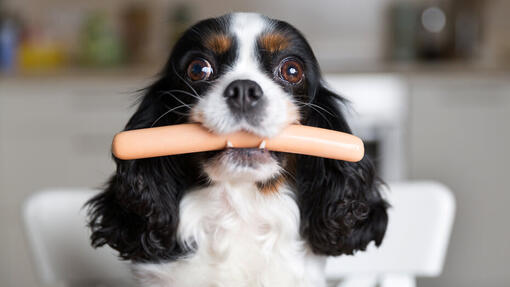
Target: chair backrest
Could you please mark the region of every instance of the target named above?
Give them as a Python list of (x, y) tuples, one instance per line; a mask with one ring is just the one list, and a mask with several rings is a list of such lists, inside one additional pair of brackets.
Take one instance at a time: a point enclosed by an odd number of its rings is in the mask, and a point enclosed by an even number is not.
[[(386, 197), (392, 206), (389, 212), (390, 219), (385, 239), (380, 249), (370, 245), (366, 252), (360, 252), (353, 256), (343, 256), (329, 259), (326, 268), (327, 279), (363, 278), (373, 278), (389, 274), (409, 276), (437, 276), (441, 272), (453, 221), (455, 205), (451, 192), (441, 184), (429, 182), (391, 184)], [(29, 241), (33, 251), (35, 263), (41, 281), (48, 286), (62, 285), (67, 286), (134, 286), (127, 263), (118, 260), (115, 251), (107, 247), (94, 250), (90, 245), (88, 228), (86, 228), (86, 212), (83, 208), (84, 203), (98, 191), (89, 190), (63, 189), (37, 193), (28, 199), (24, 208), (24, 218)], [(361, 287), (359, 279), (354, 286)]]
[(389, 274), (415, 277), (420, 276), (434, 277), (441, 273), (446, 253), (455, 212), (455, 203), (452, 193), (444, 186), (438, 183), (430, 182), (409, 182), (391, 184), (385, 194), (391, 205), (389, 212), (389, 223), (385, 238), (381, 246), (377, 248), (372, 244), (368, 247), (366, 252), (359, 252), (352, 256), (344, 256), (328, 259), (326, 270), (326, 274), (329, 279), (337, 279), (354, 277), (363, 278), (383, 277)]
[(134, 286), (127, 264), (118, 260), (115, 251), (107, 247), (95, 250), (91, 247), (89, 239), (90, 232), (86, 226), (86, 211), (83, 207), (84, 203), (98, 191), (91, 190), (64, 189), (60, 190), (44, 191), (31, 196), (26, 202), (24, 208), (24, 220), (28, 237), (34, 256), (35, 263), (39, 277), (45, 286)]

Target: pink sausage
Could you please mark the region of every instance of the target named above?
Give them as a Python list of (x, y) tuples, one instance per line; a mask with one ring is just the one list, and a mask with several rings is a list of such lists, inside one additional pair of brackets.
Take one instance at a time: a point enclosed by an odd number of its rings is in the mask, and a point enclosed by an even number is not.
[(127, 160), (209, 151), (225, 149), (228, 141), (236, 148), (257, 148), (264, 140), (266, 149), (273, 151), (301, 154), (347, 161), (356, 162), (362, 159), (364, 155), (364, 149), (363, 142), (357, 137), (346, 133), (319, 128), (300, 125), (291, 125), (286, 128), (278, 135), (272, 138), (263, 139), (253, 134), (242, 131), (230, 134), (220, 135), (212, 133), (199, 124), (183, 124), (179, 125), (142, 129), (120, 132), (114, 137), (112, 145), (112, 152), (119, 159)]

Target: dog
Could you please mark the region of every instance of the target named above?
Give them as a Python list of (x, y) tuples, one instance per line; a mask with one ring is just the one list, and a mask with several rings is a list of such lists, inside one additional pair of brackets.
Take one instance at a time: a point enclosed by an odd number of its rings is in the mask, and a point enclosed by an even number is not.
[[(107, 245), (118, 251), (121, 259), (130, 260), (134, 276), (141, 286), (173, 287), (222, 286), (293, 287), (326, 286), (323, 270), (326, 256), (348, 255), (365, 248), (372, 240), (378, 246), (382, 242), (387, 224), (387, 204), (380, 192), (381, 181), (376, 177), (373, 164), (366, 157), (358, 163), (268, 151), (263, 146), (253, 149), (237, 149), (229, 144), (225, 150), (133, 160), (115, 160), (117, 169), (102, 192), (88, 202), (92, 245), (96, 247)], [(288, 23), (249, 13), (233, 13), (199, 22), (186, 31), (176, 43), (164, 68), (154, 83), (145, 89), (137, 110), (127, 123), (125, 130), (198, 122), (214, 133), (222, 134), (244, 130), (265, 138), (273, 137), (290, 124), (300, 124), (351, 133), (342, 111), (347, 102), (326, 87), (312, 49), (300, 32)]]

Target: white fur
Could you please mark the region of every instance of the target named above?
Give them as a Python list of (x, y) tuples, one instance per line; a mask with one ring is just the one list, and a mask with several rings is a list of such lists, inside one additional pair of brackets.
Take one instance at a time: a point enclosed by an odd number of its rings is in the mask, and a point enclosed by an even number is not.
[(324, 258), (313, 255), (299, 236), (299, 211), (291, 191), (283, 186), (277, 193), (263, 194), (251, 183), (237, 182), (220, 184), (188, 193), (181, 202), (181, 221), (178, 231), (181, 242), (193, 249), (190, 256), (167, 264), (136, 264), (133, 271), (143, 287), (195, 287), (199, 286), (232, 287), (252, 286), (257, 287), (306, 287), (310, 286), (318, 287), (325, 286), (323, 276)]
[[(271, 160), (248, 166), (237, 165), (226, 156), (204, 164), (204, 169), (213, 183), (210, 187), (191, 191), (181, 200), (178, 236), (182, 244), (190, 249), (190, 256), (168, 263), (137, 264), (132, 268), (142, 286), (149, 287), (318, 287), (325, 286), (323, 272), (324, 258), (313, 254), (300, 236), (300, 213), (291, 190), (285, 185), (280, 186), (278, 192), (263, 194), (254, 183), (269, 178), (279, 173), (281, 169), (277, 162)], [(265, 137), (275, 136), (287, 123), (297, 120), (290, 113), (292, 98), (278, 85), (261, 71), (254, 55), (257, 36), (268, 27), (267, 21), (258, 14), (233, 14), (231, 30), (236, 35), (239, 45), (239, 56), (232, 68), (215, 83), (213, 87), (194, 108), (193, 113), (205, 126), (217, 133), (228, 133), (243, 129)], [(228, 84), (237, 79), (251, 79), (261, 86), (267, 101), (264, 120), (255, 127), (244, 121), (238, 121), (231, 113), (223, 97), (223, 91)]]
[[(274, 136), (287, 124), (296, 120), (295, 118), (289, 118), (289, 103), (292, 103), (292, 97), (261, 70), (255, 54), (257, 37), (266, 29), (270, 27), (268, 21), (258, 14), (246, 13), (235, 13), (233, 17), (230, 29), (237, 39), (239, 46), (239, 52), (238, 57), (230, 70), (220, 77), (212, 89), (203, 96), (193, 109), (192, 114), (195, 120), (200, 121), (205, 126), (216, 133), (231, 133), (242, 129), (257, 134), (262, 137), (270, 137)], [(267, 101), (265, 115), (260, 125), (254, 126), (243, 120), (239, 121), (231, 112), (228, 107), (223, 96), (224, 90), (233, 80), (247, 79), (254, 81), (261, 87)]]
[(214, 182), (236, 181), (253, 182), (262, 182), (277, 176), (281, 171), (282, 169), (276, 160), (272, 159), (263, 163), (258, 163), (254, 162), (250, 165), (240, 165), (231, 160), (229, 156), (224, 155), (219, 158), (210, 161), (204, 164), (203, 168), (210, 180)]

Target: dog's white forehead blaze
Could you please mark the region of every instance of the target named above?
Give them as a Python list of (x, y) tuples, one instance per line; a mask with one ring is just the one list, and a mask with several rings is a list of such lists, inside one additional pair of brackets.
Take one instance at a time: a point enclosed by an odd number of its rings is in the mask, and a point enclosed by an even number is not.
[(233, 15), (230, 29), (236, 37), (238, 41), (239, 47), (239, 52), (238, 65), (241, 63), (254, 62), (255, 56), (255, 47), (258, 36), (268, 27), (268, 22), (261, 15), (253, 13), (237, 13)]

